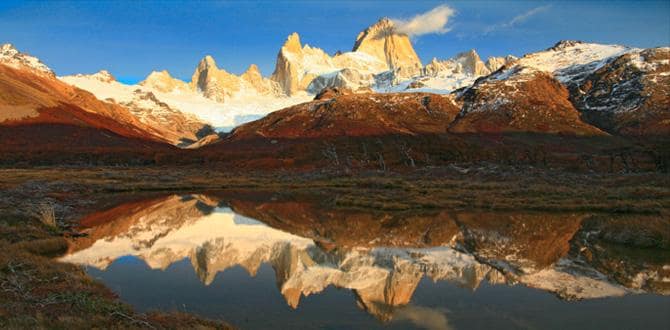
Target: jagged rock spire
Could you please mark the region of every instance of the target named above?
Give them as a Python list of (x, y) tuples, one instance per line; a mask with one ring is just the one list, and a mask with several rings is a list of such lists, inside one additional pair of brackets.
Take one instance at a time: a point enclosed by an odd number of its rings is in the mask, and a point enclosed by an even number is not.
[(420, 60), (414, 49), (408, 36), (396, 32), (393, 22), (387, 18), (383, 18), (363, 31), (359, 33), (354, 44), (353, 51), (366, 53), (375, 57), (382, 61), (386, 62), (390, 69), (398, 71), (405, 75), (411, 75), (420, 72), (422, 65)]

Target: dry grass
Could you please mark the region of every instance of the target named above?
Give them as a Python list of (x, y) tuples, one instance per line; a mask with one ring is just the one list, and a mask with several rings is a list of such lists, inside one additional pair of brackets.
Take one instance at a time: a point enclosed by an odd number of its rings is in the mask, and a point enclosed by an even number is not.
[(55, 206), (51, 203), (39, 203), (36, 207), (32, 212), (33, 216), (39, 220), (43, 224), (50, 228), (54, 229), (58, 229), (59, 225), (55, 213)]

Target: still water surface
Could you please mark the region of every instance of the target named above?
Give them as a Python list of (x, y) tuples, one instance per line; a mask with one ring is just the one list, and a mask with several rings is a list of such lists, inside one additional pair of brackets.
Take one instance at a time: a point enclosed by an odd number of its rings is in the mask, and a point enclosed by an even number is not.
[[(444, 329), (537, 328), (670, 329), (670, 257), (665, 249), (614, 244), (601, 232), (620, 230), (628, 219), (613, 219), (586, 214), (480, 213), (433, 211), (424, 214), (369, 212), (325, 207), (323, 203), (270, 196), (213, 196), (191, 194), (167, 196), (129, 203), (89, 215), (81, 221), (88, 236), (71, 241), (70, 251), (62, 260), (86, 266), (86, 270), (139, 310), (178, 310), (227, 321), (244, 329), (289, 329), (310, 328), (333, 329)], [(664, 228), (664, 219), (644, 219), (646, 233)]]

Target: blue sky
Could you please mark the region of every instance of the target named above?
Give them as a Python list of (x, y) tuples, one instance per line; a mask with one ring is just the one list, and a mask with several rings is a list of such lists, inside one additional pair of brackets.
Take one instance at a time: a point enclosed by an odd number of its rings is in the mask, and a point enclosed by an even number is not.
[(264, 76), (272, 73), (277, 52), (288, 34), (298, 31), (303, 42), (321, 48), (330, 53), (340, 50), (350, 50), (359, 31), (385, 16), (396, 19), (408, 19), (439, 6), (447, 6), (453, 11), (444, 27), (449, 32), (424, 34), (412, 37), (415, 49), (425, 63), (433, 57), (448, 58), (459, 52), (475, 48), (483, 58), (510, 54), (519, 55), (549, 47), (560, 39), (576, 39), (595, 42), (624, 44), (639, 47), (670, 46), (670, 1), (394, 1), (280, 1), (140, 2), (81, 2), (64, 2), (58, 1), (30, 2), (5, 0), (0, 3), (0, 43), (13, 43), (18, 48), (40, 58), (60, 75), (95, 72), (106, 68), (121, 80), (131, 82), (143, 79), (150, 71), (166, 69), (179, 78), (188, 80), (199, 60), (206, 54), (214, 56), (219, 66), (233, 73), (241, 73), (252, 63), (258, 64)]

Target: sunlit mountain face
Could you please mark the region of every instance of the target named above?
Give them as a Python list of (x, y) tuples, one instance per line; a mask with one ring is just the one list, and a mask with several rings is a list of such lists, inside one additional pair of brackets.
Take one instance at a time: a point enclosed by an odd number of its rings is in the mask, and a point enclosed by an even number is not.
[[(523, 321), (532, 326), (548, 325), (554, 314), (591, 305), (614, 311), (630, 299), (639, 300), (635, 308), (642, 308), (658, 300), (667, 301), (670, 290), (669, 226), (666, 220), (651, 217), (630, 219), (595, 214), (493, 213), (434, 210), (423, 213), (387, 213), (324, 207), (322, 203), (278, 196), (248, 197), (243, 194), (205, 195), (190, 194), (167, 196), (125, 204), (87, 216), (81, 222), (87, 236), (70, 241), (70, 250), (61, 260), (86, 266), (89, 271), (138, 308), (184, 309), (211, 317), (221, 317), (224, 310), (240, 318), (258, 313), (270, 313), (276, 322), (285, 326), (364, 326), (374, 316), (372, 327), (412, 327), (438, 329), (448, 328), (475, 315), (474, 310), (488, 306), (484, 312), (491, 321), (506, 323), (519, 304), (509, 302), (499, 311), (496, 304), (509, 299), (547, 305), (547, 318), (539, 317)], [(350, 320), (342, 320), (322, 309), (353, 315)], [(258, 319), (248, 327), (264, 327)], [(636, 226), (619, 226), (624, 220)], [(240, 312), (241, 306), (254, 307)]]

